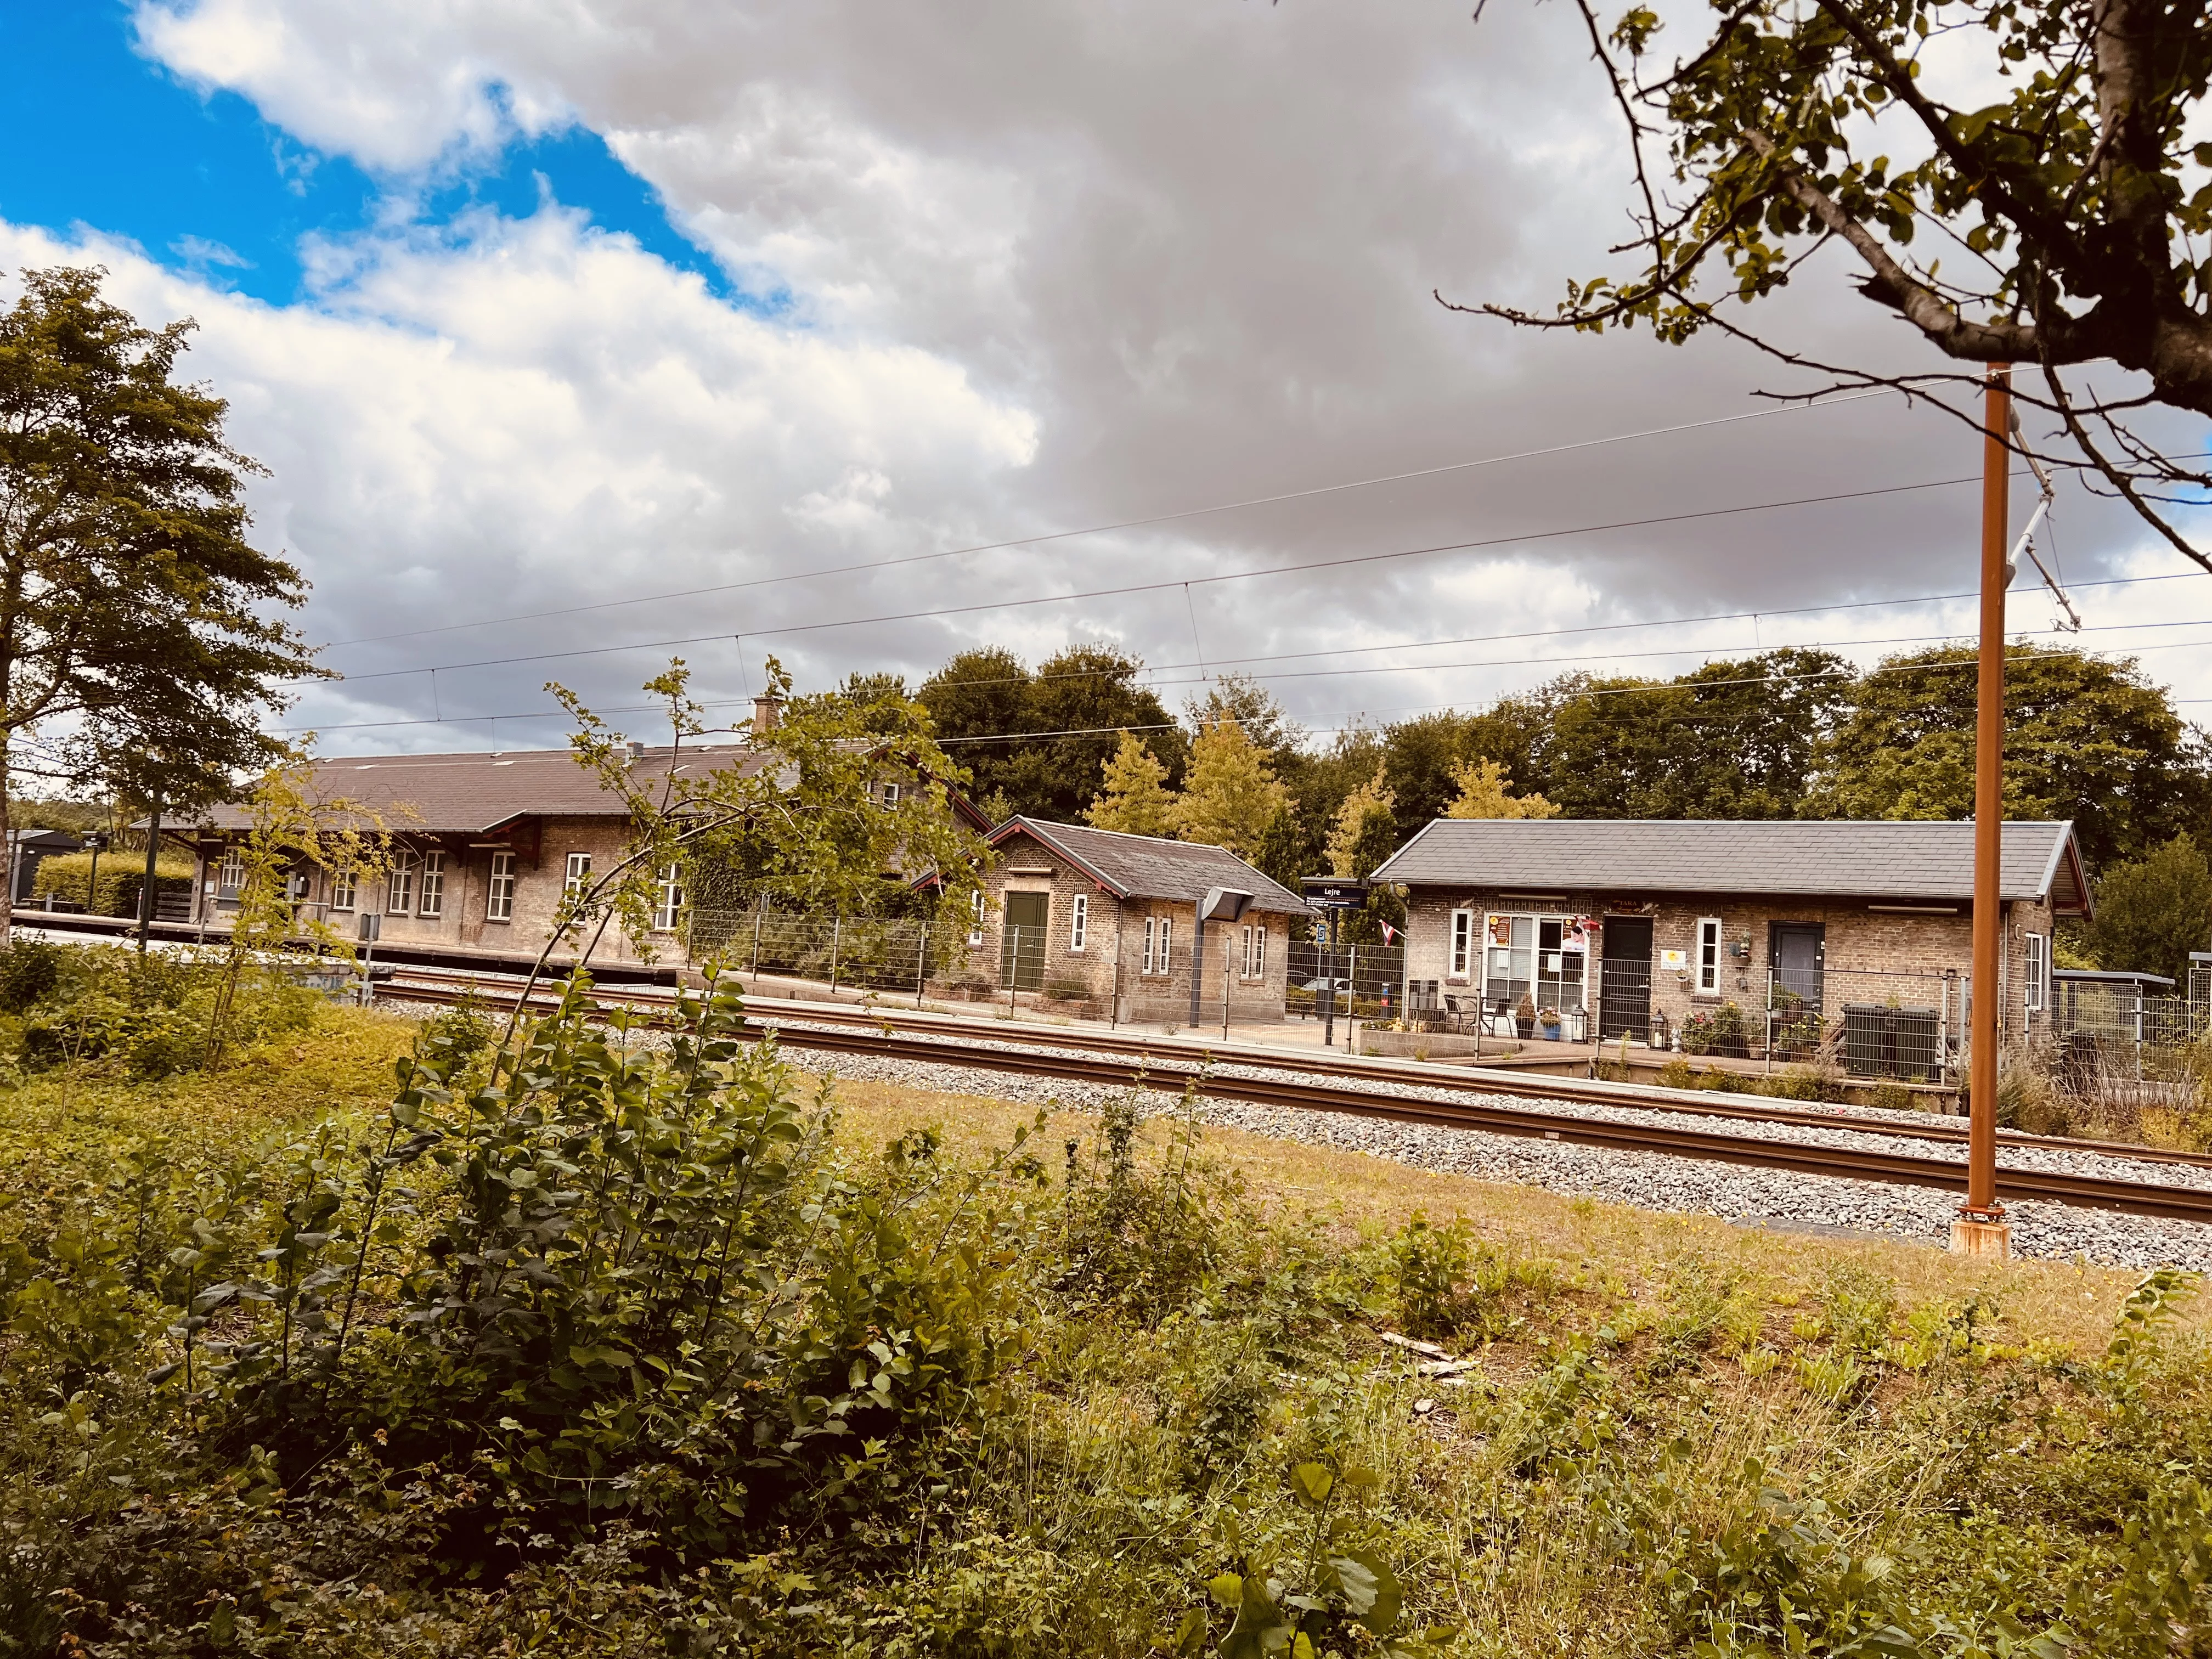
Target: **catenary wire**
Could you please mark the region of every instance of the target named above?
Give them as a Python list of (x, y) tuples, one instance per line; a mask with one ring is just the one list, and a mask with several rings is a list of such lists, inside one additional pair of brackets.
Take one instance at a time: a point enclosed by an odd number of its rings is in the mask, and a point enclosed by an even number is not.
[(1888, 387), (1808, 404), (1792, 404), (1369, 478), (1006, 540), (805, 571), (779, 574), (734, 582), (332, 641), (329, 649), (655, 603), (936, 561), (1147, 526), (1547, 457), (1847, 404), (1893, 394)]
[[(1016, 599), (1003, 599), (905, 612), (745, 629), (747, 638), (774, 638), (819, 631), (1024, 608), (1171, 590), (1186, 586), (1208, 586), (1546, 540), (1918, 492), (1981, 482), (1977, 474), (1966, 477), (1541, 531), (1211, 574)], [(720, 641), (732, 637), (726, 628), (709, 634), (617, 645), (524, 653), (495, 659), (377, 671), (342, 677), (349, 683), (476, 668), (504, 666)]]

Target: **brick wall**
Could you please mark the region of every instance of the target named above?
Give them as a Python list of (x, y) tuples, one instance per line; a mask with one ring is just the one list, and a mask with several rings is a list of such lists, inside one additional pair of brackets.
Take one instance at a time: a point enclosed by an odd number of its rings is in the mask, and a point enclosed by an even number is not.
[[(1846, 1001), (1900, 1001), (1911, 1006), (1941, 1006), (1947, 969), (1963, 981), (1971, 975), (1972, 925), (1967, 905), (1948, 915), (1871, 909), (1864, 900), (1802, 901), (1755, 896), (1644, 896), (1585, 889), (1545, 896), (1565, 902), (1534, 904), (1493, 889), (1419, 889), (1408, 898), (1407, 977), (1437, 981), (1444, 994), (1471, 999), (1482, 994), (1483, 917), (1492, 911), (1595, 917), (1634, 916), (1652, 923), (1651, 1006), (1675, 1029), (1692, 1013), (1734, 1001), (1748, 1012), (1765, 1008), (1772, 923), (1818, 923), (1824, 932), (1824, 1001), (1832, 1018)], [(2027, 933), (2050, 933), (2052, 912), (2046, 902), (2013, 902), (2003, 907), (2002, 1015), (2007, 1033), (2021, 1030)], [(1704, 994), (1697, 989), (1698, 925), (1707, 917), (1719, 919), (1723, 946), (1717, 990)], [(1450, 917), (1458, 908), (1474, 911), (1476, 949), (1468, 976), (1455, 980), (1449, 972)], [(1595, 970), (1586, 976), (1586, 1000), (1594, 1032), (1602, 979), (1603, 927), (1592, 947)], [(1668, 951), (1683, 952), (1681, 969), (1662, 968)]]
[[(982, 941), (968, 951), (968, 970), (1000, 987), (1006, 894), (1042, 893), (1048, 899), (1042, 983), (1081, 982), (1087, 999), (1103, 1012), (1119, 993), (1121, 1018), (1141, 1023), (1185, 1023), (1189, 1018), (1191, 957), (1197, 908), (1193, 903), (1135, 898), (1123, 902), (1060, 857), (1024, 840), (984, 880), (991, 904), (981, 929)], [(1243, 1022), (1280, 1018), (1284, 1009), (1290, 918), (1254, 912), (1244, 923), (1209, 925), (1206, 931), (1201, 1003), (1219, 1018), (1224, 950), (1229, 953), (1231, 1018)], [(1172, 938), (1167, 973), (1143, 973), (1146, 920), (1171, 923)], [(1255, 980), (1242, 977), (1242, 933), (1247, 924), (1267, 928), (1264, 972)], [(1078, 894), (1087, 899), (1085, 948), (1072, 949), (1073, 906)]]

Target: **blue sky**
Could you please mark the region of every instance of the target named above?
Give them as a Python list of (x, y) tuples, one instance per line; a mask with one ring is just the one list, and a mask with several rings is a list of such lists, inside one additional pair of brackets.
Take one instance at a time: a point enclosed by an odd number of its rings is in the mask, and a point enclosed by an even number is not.
[(313, 234), (341, 237), (367, 228), (392, 198), (414, 203), (416, 222), (437, 225), (471, 208), (489, 205), (514, 218), (529, 216), (546, 197), (586, 213), (599, 228), (625, 234), (671, 265), (702, 275), (718, 294), (727, 289), (715, 264), (672, 224), (653, 190), (623, 167), (598, 135), (578, 125), (532, 140), (518, 137), (493, 161), (448, 167), (429, 179), (376, 179), (345, 157), (317, 154), (263, 119), (246, 99), (223, 90), (204, 95), (134, 51), (130, 8), (113, 0), (0, 0), (0, 58), (9, 69), (0, 86), (0, 219), (67, 234), (78, 225), (135, 241), (150, 258), (270, 303), (289, 304), (301, 296), (301, 240)]

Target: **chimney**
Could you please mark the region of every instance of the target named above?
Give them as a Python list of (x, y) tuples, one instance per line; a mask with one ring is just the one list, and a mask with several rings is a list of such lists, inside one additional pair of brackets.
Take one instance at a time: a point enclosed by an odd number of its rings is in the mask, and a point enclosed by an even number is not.
[(642, 741), (630, 740), (627, 746), (629, 759), (633, 763), (642, 761), (646, 755), (647, 746)]
[(755, 734), (764, 733), (779, 726), (784, 699), (775, 696), (762, 696), (753, 698), (753, 712), (752, 728)]

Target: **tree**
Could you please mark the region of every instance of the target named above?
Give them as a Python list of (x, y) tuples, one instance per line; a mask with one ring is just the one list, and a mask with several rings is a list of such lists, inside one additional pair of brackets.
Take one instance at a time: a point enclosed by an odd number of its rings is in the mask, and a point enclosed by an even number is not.
[(1175, 799), (1166, 786), (1167, 769), (1133, 734), (1124, 732), (1115, 755), (1103, 768), (1103, 787), (1085, 809), (1085, 817), (1095, 828), (1133, 835), (1160, 836), (1171, 834)]
[(1194, 697), (1186, 701), (1185, 712), (1194, 729), (1203, 730), (1224, 719), (1233, 720), (1279, 771), (1304, 745), (1308, 733), (1291, 719), (1275, 696), (1249, 676), (1231, 674), (1218, 677), (1209, 684), (1204, 699)]
[[(173, 378), (191, 323), (149, 331), (100, 296), (101, 271), (65, 268), (24, 273), (24, 294), (0, 322), (0, 832), (17, 775), (111, 781), (178, 808), (228, 797), (238, 774), (261, 771), (283, 758), (283, 746), (262, 729), (261, 714), (285, 704), (287, 684), (318, 673), (295, 630), (263, 612), (301, 602), (300, 572), (248, 544), (244, 481), (261, 470), (223, 439), (224, 400)], [(12, 895), (0, 893), (0, 929), (10, 916)]]
[(1540, 819), (1559, 816), (1561, 810), (1537, 793), (1515, 797), (1510, 792), (1510, 779), (1498, 762), (1486, 759), (1463, 764), (1455, 770), (1459, 793), (1443, 815), (1453, 819)]
[(1140, 660), (1109, 647), (1078, 644), (1030, 671), (1012, 653), (994, 647), (962, 653), (922, 685), (916, 698), (930, 713), (939, 740), (951, 742), (974, 776), (976, 799), (1002, 799), (1007, 811), (1063, 822), (1077, 822), (1103, 785), (1104, 769), (1123, 732), (1136, 733), (1173, 778), (1180, 773), (1184, 754), (1182, 734), (1155, 693), (1137, 682), (1145, 667)]
[[(2203, 734), (2181, 720), (2165, 691), (2146, 682), (2134, 660), (2108, 661), (2072, 650), (2014, 645), (2007, 649), (2005, 812), (2009, 818), (2073, 820), (2086, 860), (2097, 870), (2136, 857), (2203, 817), (2212, 798), (2212, 769)], [(1850, 686), (1850, 708), (1825, 748), (1806, 816), (1873, 818), (1961, 818), (1972, 816), (1974, 790), (1974, 652), (1970, 647), (1945, 647), (1893, 656)]]
[(2111, 869), (2096, 884), (2096, 914), (2089, 933), (2096, 960), (2106, 969), (2147, 971), (2167, 976), (2185, 986), (2192, 951), (2212, 951), (2212, 863), (2189, 835), (2184, 832), (2139, 858)]
[(1183, 790), (1175, 804), (1173, 819), (1176, 835), (1184, 841), (1218, 845), (1237, 853), (1256, 848), (1289, 797), (1287, 790), (1275, 778), (1264, 751), (1247, 736), (1236, 719), (1224, 716), (1205, 728), (1194, 740)]
[(1671, 680), (1580, 678), (1553, 684), (1554, 714), (1549, 747), (1550, 795), (1570, 816), (1653, 818), (1772, 819), (1798, 815), (1820, 746), (1848, 699), (1852, 671), (1847, 660), (1831, 652), (1790, 648), (1741, 659), (1717, 659)]
[[(2202, 0), (1711, 0), (1718, 21), (1692, 52), (1651, 73), (1660, 17), (1638, 0), (1607, 30), (1590, 0), (1577, 0), (1589, 40), (1629, 131), (1638, 188), (1636, 273), (1573, 283), (1554, 316), (1482, 306), (1518, 324), (1595, 331), (1644, 324), (1675, 343), (1713, 326), (1850, 384), (1970, 386), (1979, 376), (1948, 371), (1899, 377), (1821, 362), (1760, 340), (1728, 312), (1780, 290), (1827, 240), (1842, 240), (1866, 267), (1857, 291), (1914, 327), (1942, 362), (2033, 364), (2040, 385), (2027, 398), (2060, 423), (2071, 443), (2068, 464), (2095, 469), (2187, 556), (2212, 568), (2154, 510), (2161, 489), (2212, 483), (2202, 470), (2160, 455), (2122, 423), (2146, 401), (2212, 415), (2212, 269), (2197, 242), (2212, 230), (2211, 148), (2201, 143), (2200, 106), (2212, 76), (2212, 27)], [(2100, 362), (2144, 377), (2087, 389), (2065, 371)], [(1932, 228), (1954, 270), (1911, 252), (1921, 228)], [(1676, 193), (1670, 195), (1647, 146), (1656, 143)], [(2010, 83), (2002, 98), (1977, 105), (1994, 81)]]
[(1371, 779), (1346, 798), (1334, 817), (1326, 848), (1331, 873), (1340, 877), (1362, 878), (1389, 856), (1399, 843), (1393, 793), (1385, 785), (1385, 770), (1379, 763)]

